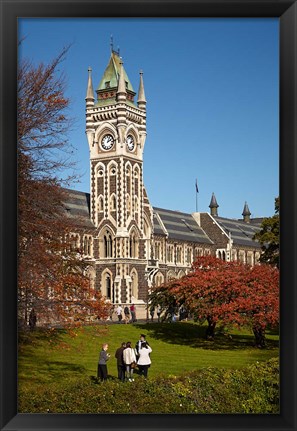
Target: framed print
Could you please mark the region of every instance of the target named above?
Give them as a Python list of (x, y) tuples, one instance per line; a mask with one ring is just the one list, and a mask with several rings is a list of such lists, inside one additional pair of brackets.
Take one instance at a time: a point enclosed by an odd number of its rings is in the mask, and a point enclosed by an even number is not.
[[(227, 430), (296, 430), (296, 62), (297, 7), (295, 1), (210, 1), (190, 0), (189, 2), (159, 1), (1, 1), (1, 430), (119, 430), (123, 428), (158, 431), (167, 429)], [(223, 261), (242, 261), (253, 266), (259, 260), (260, 250), (253, 250), (249, 230), (254, 234), (252, 222), (264, 214), (251, 214), (244, 196), (242, 219), (234, 219), (234, 211), (228, 217), (218, 217), (219, 198), (199, 177), (208, 175), (220, 182), (223, 174), (234, 198), (241, 191), (256, 190), (264, 209), (267, 189), (280, 194), (280, 352), (279, 411), (263, 414), (252, 410), (245, 413), (213, 411), (202, 413), (194, 409), (182, 412), (185, 388), (181, 383), (179, 389), (180, 404), (170, 414), (153, 410), (139, 414), (130, 409), (98, 414), (91, 411), (53, 411), (45, 390), (36, 394), (26, 392), (25, 412), (18, 398), (22, 369), (18, 360), (18, 338), (21, 337), (17, 290), (20, 268), (26, 269), (33, 262), (28, 260), (24, 264), (18, 252), (19, 236), (23, 227), (19, 215), (23, 203), (18, 200), (20, 185), (16, 179), (22, 174), (16, 143), (19, 139), (16, 118), (20, 118), (20, 104), (17, 100), (16, 72), (20, 73), (20, 53), (31, 54), (20, 45), (30, 37), (30, 27), (23, 24), (30, 20), (42, 23), (35, 34), (32, 26), (33, 50), (46, 51), (51, 62), (51, 44), (58, 40), (65, 44), (70, 37), (78, 44), (84, 34), (84, 42), (93, 53), (86, 67), (85, 82), (79, 84), (86, 94), (78, 105), (78, 111), (86, 113), (86, 138), (80, 167), (90, 165), (90, 193), (82, 193), (79, 188), (67, 191), (73, 200), (64, 206), (70, 219), (76, 210), (80, 218), (87, 206), (91, 213), (81, 234), (80, 246), (89, 263), (93, 262), (81, 270), (88, 271), (88, 289), (98, 291), (114, 306), (113, 313), (96, 309), (110, 325), (113, 321), (132, 323), (150, 333), (158, 303), (149, 309), (152, 281), (157, 287), (166, 281), (187, 276), (186, 263), (193, 262), (194, 257), (213, 255)], [(249, 63), (249, 40), (254, 37), (258, 23), (274, 22), (275, 45), (259, 39), (258, 59), (266, 57), (266, 49), (274, 49), (271, 64), (275, 68), (272, 80), (268, 62), (257, 71)], [(159, 76), (154, 82), (146, 79), (146, 70), (130, 75), (129, 59), (121, 58), (116, 31), (121, 34), (127, 44), (137, 43), (143, 59), (155, 57), (153, 68)], [(221, 37), (221, 48), (225, 41), (233, 47), (233, 55), (239, 61), (238, 88), (242, 86), (242, 93), (231, 93), (225, 80), (228, 75), (235, 76), (227, 50), (207, 52), (206, 45)], [(148, 175), (154, 179), (146, 195), (143, 183), (143, 147), (154, 123), (155, 146), (149, 149), (151, 170)], [(107, 43), (110, 43), (110, 60), (105, 59), (106, 50), (100, 53), (100, 70), (91, 70), (96, 67), (96, 26), (98, 21), (106, 34)], [(64, 88), (60, 81), (54, 81), (53, 95), (42, 94), (45, 104), (51, 104), (53, 111), (67, 102), (60, 97)], [(158, 92), (164, 105), (163, 125), (161, 125), (157, 103), (149, 111), (146, 125), (146, 104), (151, 92)], [(181, 319), (181, 307), (176, 311), (165, 310), (164, 315), (173, 329), (165, 334), (174, 345), (174, 322)], [(107, 343), (102, 344), (96, 384), (106, 377)], [(189, 176), (198, 166), (195, 140), (203, 142), (201, 153), (207, 154), (188, 191)], [(235, 39), (236, 32), (229, 33), (223, 22), (234, 23), (239, 29), (246, 25), (243, 39), (247, 43), (240, 46)], [(258, 77), (261, 84), (252, 91), (244, 88), (244, 76)], [(222, 95), (219, 110), (214, 102), (206, 104), (207, 94), (215, 93), (220, 85)], [(26, 296), (25, 321), (35, 328), (36, 316), (26, 305), (33, 292)], [(154, 375), (154, 348), (152, 352), (152, 367), (140, 363), (138, 373)], [(66, 369), (67, 348), (53, 367), (61, 366), (61, 380)], [(63, 133), (64, 117), (59, 112), (55, 118), (55, 133)], [(210, 216), (201, 210), (204, 193), (210, 193)], [(192, 31), (197, 19), (209, 25), (200, 34)], [(249, 134), (249, 122), (257, 123), (259, 136)], [(240, 237), (244, 246), (251, 248), (242, 254), (235, 246)], [(129, 369), (126, 387), (134, 387), (133, 371)], [(68, 66), (67, 74), (71, 73), (81, 82), (80, 71)], [(279, 154), (270, 157), (269, 151), (279, 140)], [(84, 48), (72, 64), (85, 63)], [(69, 233), (69, 243), (75, 253), (77, 237)], [(198, 90), (188, 85), (196, 82), (189, 69), (196, 69)], [(52, 19), (59, 23), (59, 29), (47, 32)], [(151, 210), (149, 198), (157, 202), (158, 192), (163, 199)], [(162, 204), (184, 208), (185, 210), (163, 210)], [(70, 23), (85, 23), (71, 34)], [(197, 130), (204, 123), (210, 134), (199, 134)], [(108, 267), (100, 269), (99, 256), (104, 256)], [(212, 128), (206, 117), (213, 115), (218, 120)], [(75, 131), (69, 139), (74, 143), (82, 138)], [(129, 49), (134, 68), (142, 68)], [(205, 362), (210, 368), (215, 360), (205, 354)], [(106, 397), (116, 397), (116, 382)], [(47, 192), (42, 197), (44, 206), (52, 200)], [(267, 137), (260, 135), (261, 123), (265, 122)], [(211, 20), (220, 22), (220, 32), (216, 33)], [(164, 342), (164, 334), (155, 331), (156, 340)], [(125, 392), (133, 404), (138, 394)], [(80, 88), (69, 94), (81, 100)], [(173, 142), (170, 150), (164, 150), (163, 141)], [(78, 396), (95, 397), (94, 389)], [(199, 39), (197, 53), (190, 37)], [(270, 170), (279, 169), (279, 183)], [(202, 316), (189, 313), (196, 324)], [(170, 175), (180, 179), (171, 187)], [(254, 331), (258, 346), (264, 340)], [(206, 64), (204, 69), (196, 57), (201, 56)], [(172, 265), (165, 268), (164, 254)], [(54, 292), (54, 278), (47, 292)], [(227, 167), (232, 152), (233, 168)], [(80, 320), (75, 310), (70, 319)], [(228, 103), (234, 102), (233, 111), (228, 111)], [(192, 246), (181, 248), (179, 240)], [(193, 236), (198, 235), (200, 243), (194, 244)], [(227, 140), (235, 140), (233, 146), (227, 147)], [(37, 156), (34, 162), (46, 168)], [(246, 115), (246, 123), (241, 123), (240, 115)], [(175, 105), (171, 112), (165, 101)], [(221, 76), (207, 85), (210, 77)], [(65, 285), (75, 278), (63, 278)], [(279, 101), (279, 117), (274, 101)], [(47, 302), (43, 309), (53, 311)], [(184, 347), (187, 344), (180, 334), (181, 344)], [(231, 209), (232, 199), (224, 204)], [(265, 150), (259, 151), (266, 138)], [(166, 237), (164, 249), (160, 238)], [(70, 308), (68, 294), (65, 308)], [(34, 403), (44, 407), (34, 410)], [(138, 95), (132, 86), (139, 85)], [(167, 398), (158, 395), (165, 405)], [(119, 261), (112, 267), (113, 257)], [(53, 324), (43, 316), (45, 324)], [(246, 159), (246, 166), (237, 166)], [(102, 224), (109, 217), (111, 224)], [(140, 287), (147, 283), (147, 292)], [(59, 37), (67, 35), (65, 43)], [(137, 41), (137, 35), (147, 35)], [(258, 144), (248, 144), (253, 138)], [(249, 19), (255, 27), (248, 27)], [(61, 316), (61, 308), (54, 312)], [(211, 141), (218, 140), (216, 148)], [(73, 366), (74, 373), (81, 371)], [(185, 199), (174, 198), (177, 194)], [(28, 271), (36, 276), (40, 273)]]

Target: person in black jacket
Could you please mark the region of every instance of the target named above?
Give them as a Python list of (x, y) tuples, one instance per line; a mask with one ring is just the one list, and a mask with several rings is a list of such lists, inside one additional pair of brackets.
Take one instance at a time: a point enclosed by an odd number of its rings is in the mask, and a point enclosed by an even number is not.
[(103, 343), (102, 350), (100, 351), (99, 358), (97, 372), (97, 376), (98, 380), (100, 378), (101, 381), (107, 380), (107, 362), (109, 359), (111, 354), (107, 353), (108, 348), (108, 344), (106, 342), (104, 345)]
[(136, 343), (135, 348), (137, 360), (139, 357), (139, 351), (141, 347), (141, 344), (145, 342), (146, 342), (148, 346), (149, 344), (146, 340), (146, 336), (144, 334), (140, 334), (140, 338)]
[(126, 347), (126, 343), (124, 342), (123, 342), (120, 347), (116, 350), (115, 357), (117, 360), (118, 377), (123, 383), (125, 380), (125, 374), (126, 368), (125, 364), (123, 360), (123, 352)]

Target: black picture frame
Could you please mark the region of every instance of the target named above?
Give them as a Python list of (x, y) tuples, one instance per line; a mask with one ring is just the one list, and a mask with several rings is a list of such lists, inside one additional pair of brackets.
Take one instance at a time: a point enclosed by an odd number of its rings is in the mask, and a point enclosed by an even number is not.
[[(1, 379), (0, 412), (1, 430), (106, 430), (113, 431), (127, 428), (138, 430), (186, 430), (190, 429), (209, 430), (297, 430), (296, 411), (296, 309), (296, 225), (297, 221), (296, 206), (297, 126), (296, 122), (297, 112), (296, 84), (297, 72), (297, 6), (295, 1), (275, 0), (228, 0), (203, 0), (117, 1), (112, 0), (100, 1), (65, 0), (57, 1), (0, 0), (1, 27), (1, 152), (0, 156), (1, 170), (0, 196), (1, 210), (0, 241), (1, 337)], [(278, 17), (280, 21), (280, 194), (281, 201), (280, 218), (281, 246), (280, 260), (281, 276), (281, 319), (280, 336), (281, 358), (280, 413), (275, 415), (96, 415), (17, 414), (17, 297), (16, 293), (17, 275), (17, 171), (16, 144), (17, 140), (16, 121), (17, 17), (207, 17)]]

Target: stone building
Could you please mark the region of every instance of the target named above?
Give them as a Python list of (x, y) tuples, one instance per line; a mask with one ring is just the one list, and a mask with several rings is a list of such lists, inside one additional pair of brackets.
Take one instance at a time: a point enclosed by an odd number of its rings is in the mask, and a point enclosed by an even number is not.
[(89, 69), (86, 99), (86, 132), (90, 155), (90, 194), (67, 189), (67, 197), (66, 208), (68, 215), (77, 221), (77, 231), (72, 234), (73, 247), (82, 248), (86, 259), (89, 263), (90, 284), (102, 292), (105, 297), (113, 303), (129, 304), (134, 303), (145, 308), (150, 288), (174, 277), (181, 277), (189, 271), (196, 256), (213, 255), (226, 260), (239, 260), (253, 264), (257, 263), (260, 255), (260, 245), (252, 239), (254, 234), (260, 227), (261, 219), (253, 220), (247, 204), (245, 202), (242, 220), (229, 219), (218, 216), (218, 206), (214, 193), (211, 198), (210, 213), (198, 213), (189, 214), (171, 210), (152, 207), (143, 182), (143, 154), (146, 138), (146, 102), (142, 72), (140, 76), (137, 98), (118, 52), (112, 50), (109, 62), (94, 94), (91, 69)]

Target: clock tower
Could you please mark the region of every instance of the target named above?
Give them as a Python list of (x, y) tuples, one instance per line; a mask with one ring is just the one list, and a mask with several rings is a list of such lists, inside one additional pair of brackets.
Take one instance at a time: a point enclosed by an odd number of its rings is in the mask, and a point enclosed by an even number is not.
[(140, 72), (140, 78), (137, 104), (134, 100), (136, 94), (127, 75), (118, 52), (112, 49), (110, 59), (96, 91), (96, 100), (94, 95), (91, 72), (89, 68), (86, 102), (86, 132), (90, 154), (90, 217), (96, 228), (94, 243), (94, 261), (96, 272), (96, 286), (108, 300), (114, 303), (122, 303), (145, 302), (147, 297), (147, 265), (150, 258), (152, 227), (152, 209), (147, 198), (143, 182), (143, 154), (146, 137), (146, 103), (142, 72)]

